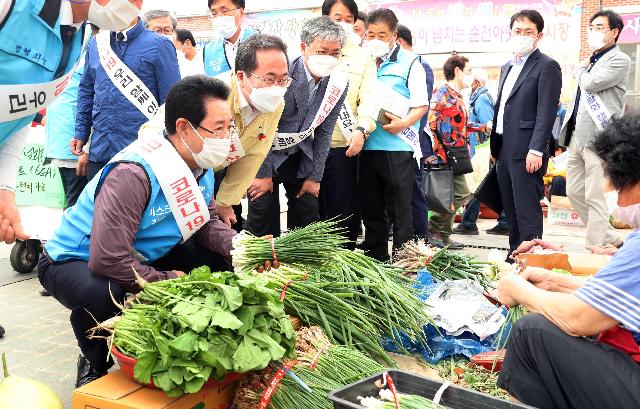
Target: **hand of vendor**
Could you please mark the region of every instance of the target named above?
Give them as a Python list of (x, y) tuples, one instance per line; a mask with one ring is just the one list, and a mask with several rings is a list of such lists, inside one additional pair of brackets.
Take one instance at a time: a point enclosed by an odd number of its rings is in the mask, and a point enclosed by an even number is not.
[(216, 208), (217, 214), (221, 221), (222, 221), (229, 226), (233, 225), (237, 222), (237, 218), (235, 214), (234, 210), (231, 206), (227, 206), (217, 205)]
[(407, 128), (408, 126), (405, 121), (405, 120), (387, 112), (384, 112), (386, 117), (392, 121), (388, 125), (383, 125), (383, 129), (390, 133), (395, 135), (398, 134)]
[(517, 298), (522, 288), (528, 285), (527, 281), (521, 276), (517, 275), (512, 275), (502, 278), (498, 283), (497, 289), (498, 291), (498, 301), (507, 307), (511, 307), (520, 303)]
[(608, 245), (598, 245), (588, 246), (587, 249), (592, 253), (598, 255), (603, 255), (612, 256), (616, 254), (618, 250), (618, 248), (610, 244), (606, 244)]
[(76, 175), (80, 177), (81, 176), (87, 176), (88, 170), (89, 159), (89, 155), (87, 153), (83, 153), (78, 159), (76, 166)]
[(320, 182), (315, 181), (308, 179), (306, 179), (297, 195), (296, 198), (300, 198), (302, 196), (307, 193), (317, 198), (319, 197), (320, 186)]
[(5, 242), (6, 244), (10, 244), (14, 243), (16, 239), (23, 240), (27, 240), (30, 236), (24, 232), (20, 217), (15, 201), (15, 193), (8, 190), (0, 189), (0, 242)]
[(544, 249), (552, 250), (557, 251), (561, 251), (563, 248), (563, 246), (560, 246), (549, 243), (539, 239), (534, 239), (534, 240), (522, 242), (518, 247), (512, 254), (512, 257), (531, 251), (534, 247), (538, 246)]
[(365, 141), (365, 135), (359, 130), (355, 130), (351, 132), (349, 145), (347, 150), (345, 154), (348, 157), (352, 157), (358, 155), (362, 149)]
[(77, 156), (81, 156), (84, 153), (82, 149), (84, 147), (85, 143), (85, 142), (79, 139), (75, 138), (71, 140), (70, 145), (71, 150), (73, 154)]
[(273, 191), (273, 183), (272, 178), (256, 178), (249, 188), (247, 192), (249, 199), (253, 201), (256, 200), (265, 194)]
[[(267, 260), (261, 265), (256, 268), (257, 273), (264, 273), (262, 272), (268, 271), (272, 268), (278, 269), (280, 265), (277, 259), (275, 260)], [(273, 235), (266, 235), (261, 237), (262, 238), (270, 242), (272, 242), (274, 238), (273, 239)]]
[(520, 275), (520, 277), (529, 282), (538, 288), (548, 291), (554, 291), (555, 286), (555, 282), (554, 278), (560, 273), (554, 273), (554, 272), (543, 268), (535, 267), (527, 267)]

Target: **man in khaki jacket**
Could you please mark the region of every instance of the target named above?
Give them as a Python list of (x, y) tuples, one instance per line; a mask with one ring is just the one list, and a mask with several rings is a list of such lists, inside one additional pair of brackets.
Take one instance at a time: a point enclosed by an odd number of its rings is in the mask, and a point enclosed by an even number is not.
[(257, 172), (271, 148), (280, 118), (284, 108), (284, 95), (291, 82), (288, 70), (288, 59), (285, 45), (279, 37), (263, 34), (257, 34), (249, 38), (239, 46), (235, 64), (235, 73), (220, 78), (227, 82), (231, 90), (229, 101), (237, 131), (236, 137), (232, 138), (230, 152), (224, 164), (216, 172), (226, 167), (226, 173), (216, 193), (215, 200), (220, 219), (240, 230), (243, 226), (235, 226), (240, 216), (232, 207), (238, 205), (256, 176)]
[(630, 58), (620, 50), (616, 43), (623, 28), (623, 21), (618, 14), (610, 10), (604, 10), (591, 16), (588, 41), (593, 54), (580, 63), (573, 73), (578, 85), (578, 90), (567, 114), (561, 131), (559, 144), (568, 147), (567, 178), (567, 194), (573, 206), (586, 226), (586, 246), (613, 245), (619, 247), (623, 242), (609, 224), (609, 213), (604, 195), (604, 179), (602, 162), (592, 150), (591, 145), (598, 131), (605, 127), (608, 119), (615, 116), (621, 116), (623, 112), (625, 92), (630, 70)]

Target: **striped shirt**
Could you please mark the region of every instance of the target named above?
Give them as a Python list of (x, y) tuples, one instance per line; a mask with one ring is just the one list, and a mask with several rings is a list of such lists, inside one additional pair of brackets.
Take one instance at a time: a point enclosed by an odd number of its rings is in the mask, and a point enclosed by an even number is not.
[(621, 323), (622, 326), (632, 332), (636, 341), (640, 345), (640, 258), (638, 254), (640, 250), (640, 228), (627, 237), (623, 246), (607, 265), (575, 292), (577, 297), (594, 308)]

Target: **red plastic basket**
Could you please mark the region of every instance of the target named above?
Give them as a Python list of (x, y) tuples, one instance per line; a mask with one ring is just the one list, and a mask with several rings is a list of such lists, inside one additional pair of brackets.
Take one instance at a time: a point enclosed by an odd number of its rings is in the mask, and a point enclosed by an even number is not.
[[(489, 370), (492, 370), (495, 361), (495, 366), (494, 371), (499, 372), (500, 370), (506, 354), (506, 350), (502, 349), (497, 351), (492, 351), (475, 355), (471, 357), (471, 363), (476, 365), (481, 366)], [(496, 360), (497, 356), (497, 362)]]
[[(134, 377), (134, 368), (137, 362), (136, 359), (122, 353), (114, 345), (111, 350), (112, 354), (115, 358), (125, 375), (133, 381), (139, 383)], [(204, 386), (206, 387), (225, 386), (245, 377), (245, 374), (237, 373), (229, 373), (221, 380), (210, 379)], [(144, 386), (158, 389), (153, 382), (153, 379), (149, 384), (145, 384)]]

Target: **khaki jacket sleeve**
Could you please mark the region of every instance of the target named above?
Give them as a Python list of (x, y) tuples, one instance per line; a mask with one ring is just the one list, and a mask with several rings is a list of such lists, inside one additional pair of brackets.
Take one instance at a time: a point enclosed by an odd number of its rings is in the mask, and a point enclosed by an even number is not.
[(363, 78), (360, 85), (358, 106), (357, 111), (357, 123), (369, 132), (373, 132), (376, 128), (375, 107), (375, 102), (378, 98), (376, 95), (377, 71), (373, 58), (366, 58), (365, 67)]

